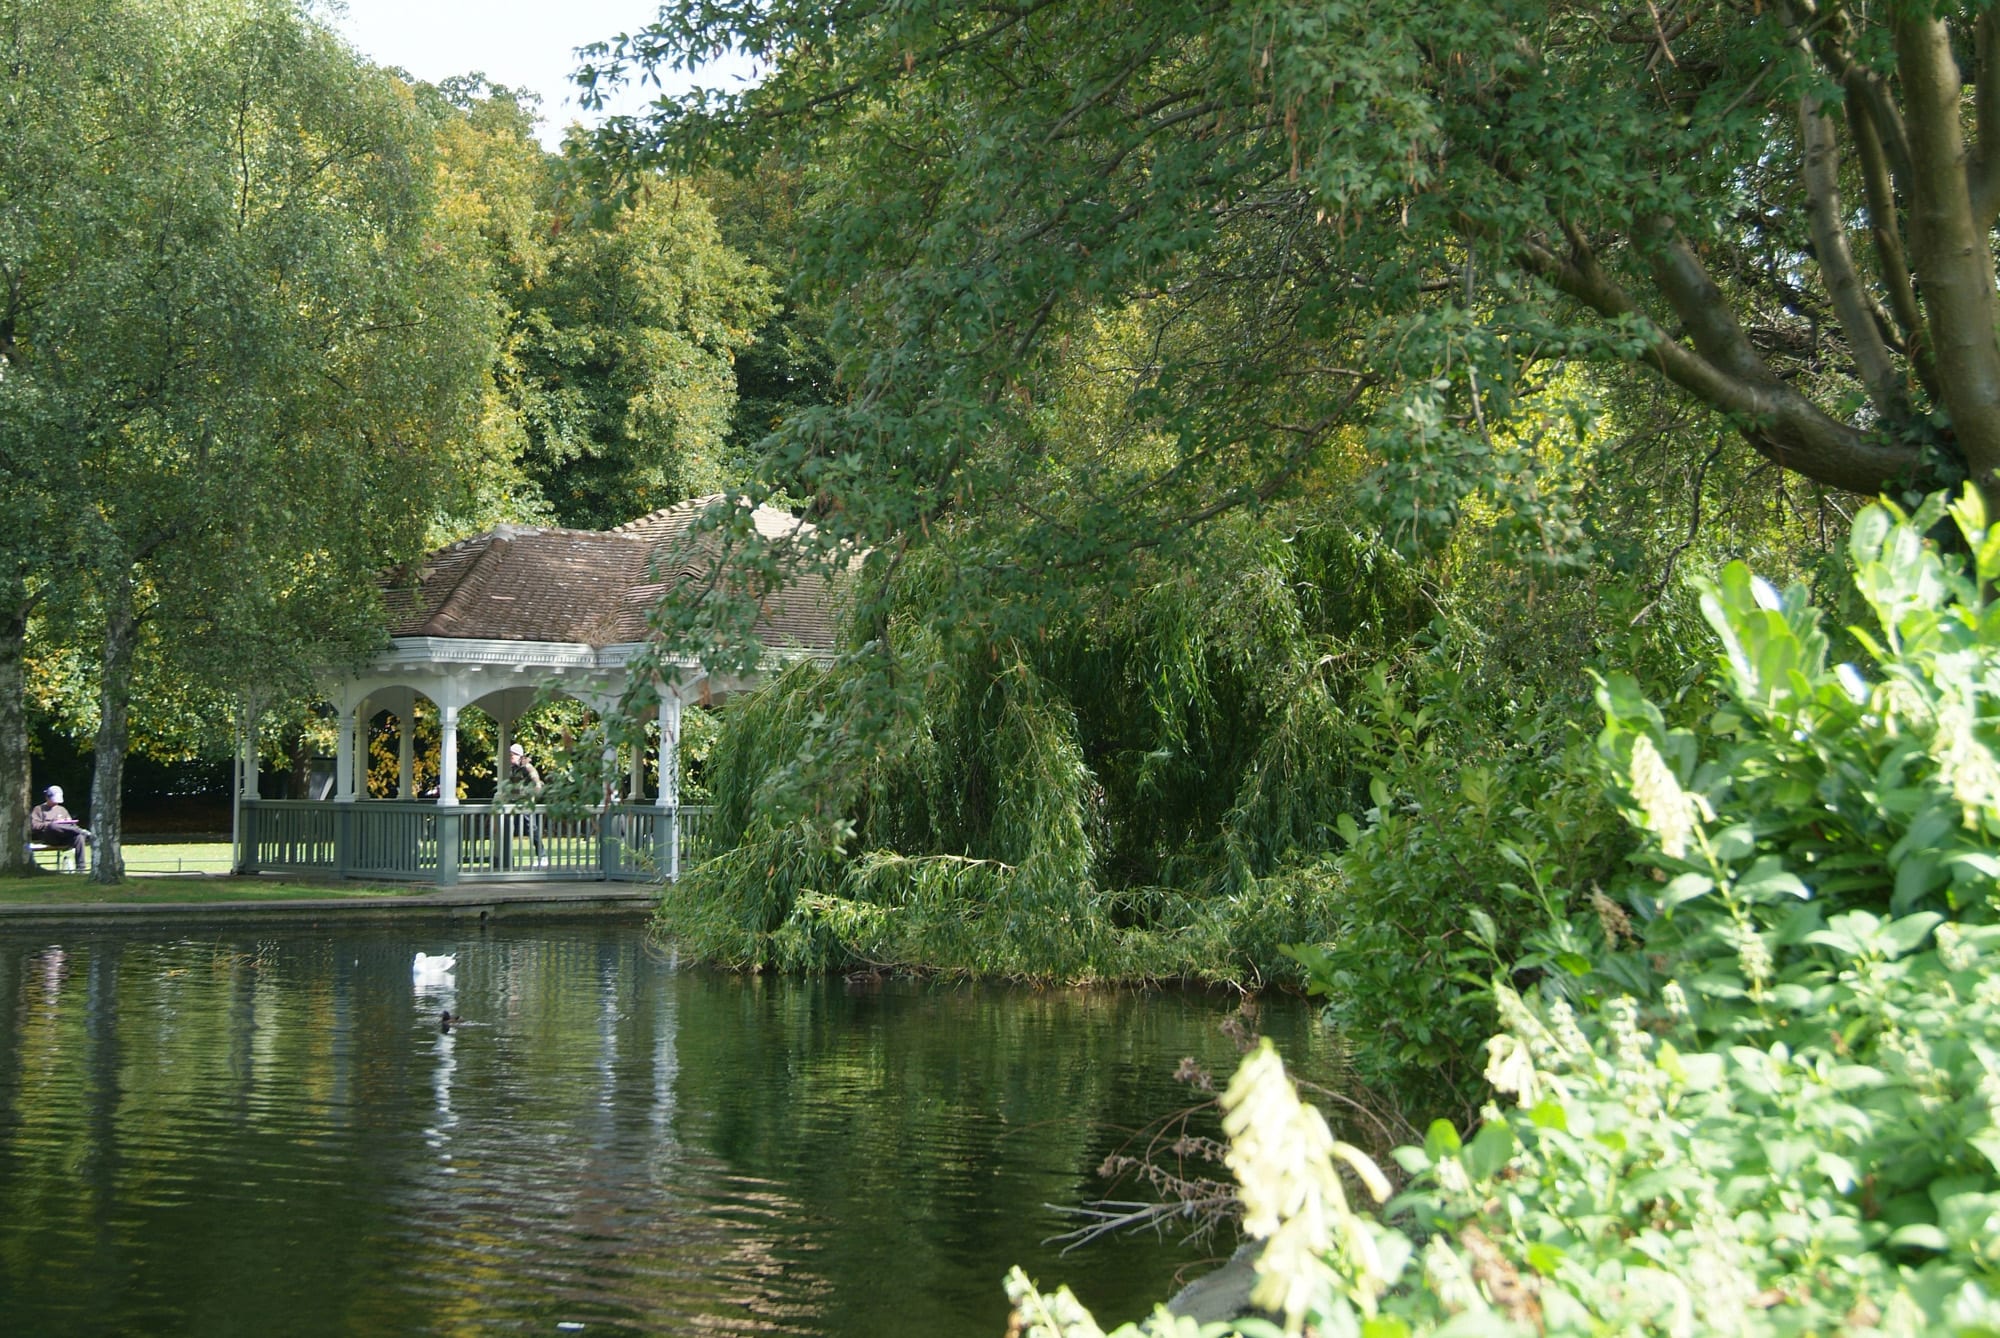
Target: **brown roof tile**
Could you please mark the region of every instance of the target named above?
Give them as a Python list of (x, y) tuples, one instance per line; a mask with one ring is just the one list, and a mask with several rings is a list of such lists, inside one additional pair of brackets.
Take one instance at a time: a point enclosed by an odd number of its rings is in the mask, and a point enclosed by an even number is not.
[[(672, 584), (704, 576), (716, 550), (712, 539), (687, 533), (697, 515), (716, 498), (695, 498), (604, 532), (507, 526), (450, 545), (424, 558), (411, 582), (406, 571), (384, 584), (391, 636), (559, 642), (597, 646), (638, 642), (647, 637), (647, 614)], [(808, 574), (767, 596), (757, 630), (767, 647), (829, 651), (834, 648), (835, 609), (831, 592), (823, 578)], [(759, 507), (751, 518), (761, 534), (777, 539), (812, 527), (777, 508)]]

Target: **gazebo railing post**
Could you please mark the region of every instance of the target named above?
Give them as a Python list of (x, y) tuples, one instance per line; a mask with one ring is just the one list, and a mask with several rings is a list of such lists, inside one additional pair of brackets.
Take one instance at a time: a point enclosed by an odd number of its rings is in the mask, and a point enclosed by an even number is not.
[(240, 844), (236, 873), (252, 877), (259, 873), (258, 860), (258, 799), (240, 794), (237, 801), (240, 819)]
[(461, 812), (455, 805), (440, 804), (436, 810), (438, 859), (437, 864), (437, 881), (439, 886), (454, 886), (459, 882), (461, 851)]
[(233, 873), (248, 875), (257, 873), (257, 837), (255, 801), (260, 797), (258, 772), (257, 727), (259, 713), (256, 699), (253, 694), (243, 700), (236, 742), (234, 810), (232, 841)]

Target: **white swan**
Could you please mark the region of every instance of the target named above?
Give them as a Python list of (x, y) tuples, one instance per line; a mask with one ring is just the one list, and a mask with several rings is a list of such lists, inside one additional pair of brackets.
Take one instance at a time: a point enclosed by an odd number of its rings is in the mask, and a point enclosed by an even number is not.
[(418, 951), (413, 960), (413, 984), (421, 992), (429, 988), (451, 985), (456, 959), (455, 955), (432, 956)]

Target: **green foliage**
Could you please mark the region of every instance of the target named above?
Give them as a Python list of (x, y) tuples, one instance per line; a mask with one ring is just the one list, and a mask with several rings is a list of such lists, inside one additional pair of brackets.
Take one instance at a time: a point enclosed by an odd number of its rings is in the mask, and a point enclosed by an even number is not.
[(533, 118), (512, 90), (460, 79), (421, 93), (432, 103), (439, 125), (441, 208), (503, 329), (485, 413), (488, 456), (479, 479), (491, 518), (548, 518), (575, 527), (604, 528), (738, 480), (742, 464), (727, 458), (724, 444), (736, 399), (736, 359), (771, 312), (768, 276), (721, 240), (705, 198), (686, 182), (650, 178), (624, 207), (595, 210), (575, 192), (574, 163), (543, 152), (533, 139)]
[(770, 310), (765, 276), (721, 243), (704, 201), (686, 186), (663, 181), (603, 226), (565, 229), (549, 244), (540, 280), (506, 296), (516, 308), (503, 384), (526, 430), (525, 469), (564, 525), (603, 529), (695, 494), (715, 491), (726, 481), (720, 452), (735, 400), (734, 358)]
[[(1107, 928), (1092, 885), (1091, 846), (1085, 829), (1088, 782), (1070, 720), (1028, 665), (1019, 659), (988, 682), (976, 761), (991, 791), (988, 803), (937, 815), (978, 854), (905, 857), (876, 849), (856, 859), (857, 822), (842, 812), (805, 807), (780, 761), (795, 749), (826, 742), (824, 707), (838, 694), (838, 674), (799, 665), (733, 715), (710, 755), (709, 770), (716, 808), (712, 838), (723, 853), (692, 870), (663, 901), (662, 926), (703, 954), (733, 962), (815, 970), (860, 961), (910, 963), (999, 975), (1090, 975), (1104, 973), (1099, 942)], [(908, 825), (898, 802), (948, 803), (964, 789), (927, 784), (939, 754), (919, 746), (899, 758), (848, 759), (846, 801), (869, 815), (859, 833)], [(951, 727), (960, 722), (921, 715), (919, 722)]]
[(2000, 573), (1979, 502), (1968, 497), (1951, 510), (1976, 559), (1970, 571), (1921, 541), (1920, 535), (1945, 517), (1942, 499), (1934, 499), (1910, 519), (1888, 503), (1865, 513), (1852, 534), (1857, 589), (1875, 624), (1854, 633), (1874, 661), (1873, 673), (1829, 663), (1828, 642), (1803, 589), (1779, 593), (1737, 564), (1704, 588), (1703, 608), (1722, 641), (1730, 705), (1712, 720), (1713, 752), (1705, 756), (1687, 732), (1666, 730), (1629, 680), (1608, 679), (1599, 691), (1608, 721), (1602, 747), (1629, 782), (1624, 803), (1657, 834), (1669, 883), (1658, 899), (1664, 911), (1725, 881), (1764, 885), (1753, 871), (1772, 870), (1771, 894), (1810, 892), (1818, 904), (1908, 911), (1924, 908), (1980, 913), (1999, 865), (1990, 854), (1999, 800), (1980, 715), (1995, 660), (1990, 608), (1978, 591)]
[(1618, 535), (1583, 566), (1527, 568), (1493, 552), (1490, 530), (1468, 526), (1430, 570), (1440, 573), (1434, 618), (1399, 656), (1379, 660), (1347, 691), (1334, 738), (1358, 789), (1319, 861), (1315, 903), (1333, 930), (1289, 949), (1345, 1043), (1355, 1082), (1408, 1111), (1471, 1113), (1483, 1096), (1483, 1045), (1496, 1022), (1487, 982), (1495, 971), (1574, 983), (1590, 952), (1573, 921), (1598, 914), (1631, 846), (1581, 719), (1590, 713), (1589, 669), (1619, 663), (1660, 694), (1673, 721), (1693, 720), (1712, 707), (1714, 689), (1701, 681), (1698, 599), (1667, 573), (1653, 574), (1654, 555), (1674, 551), (1717, 563), (1747, 551), (1781, 570), (1811, 569), (1816, 559), (1811, 531), (1752, 515), (1749, 497), (1699, 478), (1692, 512), (1662, 505), (1659, 478), (1623, 459), (1596, 468), (1581, 517), (1596, 532)]
[[(824, 499), (836, 534), (882, 547), (944, 519), (977, 524), (997, 501), (1032, 495), (1039, 516), (984, 582), (1032, 581), (1054, 559), (1108, 561), (1178, 536), (1192, 518), (1289, 495), (1330, 466), (1358, 474), (1397, 544), (1425, 542), (1475, 514), (1524, 562), (1571, 562), (1586, 528), (1571, 490), (1594, 456), (1594, 417), (1643, 377), (1697, 417), (1659, 445), (1690, 468), (1754, 458), (1862, 493), (2000, 461), (1980, 382), (1960, 372), (1999, 358), (1989, 320), (1928, 302), (1941, 287), (1985, 312), (1994, 275), (1917, 218), (1950, 219), (1973, 239), (1990, 224), (1990, 183), (1967, 180), (1969, 152), (1913, 169), (1904, 144), (1912, 124), (1954, 146), (1981, 19), (1977, 7), (1914, 11), (1780, 4), (1713, 7), (1666, 17), (1557, 0), (1425, 0), (1415, 5), (1086, 1), (1006, 11), (901, 3), (836, 10), (805, 0), (688, 0), (587, 53), (586, 89), (746, 51), (768, 72), (754, 84), (669, 97), (598, 136), (599, 169), (619, 179), (720, 160), (744, 175), (778, 168), (803, 178), (796, 247), (798, 288), (820, 304), (848, 398), (784, 417), (764, 483)], [(1088, 367), (1122, 414), (1126, 449), (1053, 463), (1051, 412)], [(1925, 353), (1962, 344), (1969, 363)], [(1831, 96), (1859, 79), (1869, 95)]]
[[(1613, 998), (1582, 1028), (1562, 1006), (1527, 1007), (1502, 995), (1509, 1030), (1494, 1041), (1494, 1081), (1518, 1101), (1461, 1150), (1442, 1134), (1430, 1149), (1401, 1154), (1417, 1185), (1404, 1204), (1417, 1230), (1460, 1242), (1426, 1254), (1428, 1289), (1399, 1306), (1422, 1332), (1451, 1309), (1493, 1307), (1519, 1322), (1537, 1311), (1548, 1332), (1794, 1333), (1877, 1326), (1889, 1333), (1985, 1332), (2000, 1318), (1991, 1218), (2000, 1208), (2000, 1147), (1987, 1060), (2000, 1033), (1989, 955), (2000, 943), (2000, 928), (1942, 929), (1935, 947), (1915, 951), (1939, 924), (1933, 913), (1892, 920), (1848, 910), (1812, 933), (1773, 983), (1754, 960), (1703, 963), (1708, 985), (1771, 998), (1725, 1019), (1676, 1011), (1672, 989), (1644, 1007)], [(1488, 1207), (1503, 1181), (1516, 1189), (1511, 1213)], [(1510, 1274), (1516, 1283), (1511, 1306), (1500, 1284)]]
[[(755, 477), (759, 443), (799, 410), (838, 399), (832, 357), (825, 343), (826, 315), (805, 291), (781, 293), (749, 346), (738, 351), (734, 361), (736, 401), (725, 454), (725, 469), (732, 478)], [(804, 194), (803, 174), (773, 159), (746, 176), (704, 171), (693, 182), (708, 199), (724, 243), (776, 278), (788, 279), (794, 268), (794, 243), (801, 225), (799, 214)], [(780, 479), (781, 493), (791, 487)]]
[[(1949, 507), (1935, 498), (1910, 517), (1883, 503), (1858, 518), (1850, 544), (1856, 584), (1875, 620), (1855, 635), (1870, 651), (1869, 671), (1827, 664), (1825, 634), (1798, 592), (1783, 596), (1734, 567), (1708, 586), (1702, 606), (1721, 644), (1720, 705), (1698, 729), (1672, 730), (1645, 697), (1613, 679), (1602, 687), (1606, 786), (1646, 838), (1628, 894), (1637, 919), (1614, 907), (1570, 927), (1585, 960), (1523, 995), (1502, 975), (1491, 987), (1501, 1026), (1489, 1043), (1486, 1074), (1499, 1096), (1470, 1138), (1443, 1120), (1397, 1156), (1410, 1182), (1378, 1222), (1319, 1189), (1331, 1151), (1283, 1162), (1237, 1142), (1234, 1160), (1248, 1196), (1260, 1176), (1274, 1177), (1291, 1209), (1256, 1234), (1309, 1233), (1310, 1251), (1265, 1249), (1259, 1288), (1289, 1320), (1327, 1334), (1530, 1333), (1990, 1333), (2000, 1326), (2000, 969), (2000, 933), (1989, 898), (1996, 741), (1982, 686), (2000, 664), (2000, 619), (1989, 593), (2000, 549), (1975, 492)], [(1923, 539), (1949, 510), (1969, 562)], [(1087, 1316), (1069, 1315), (1051, 1332), (1094, 1333)]]
[[(1144, 557), (1118, 577), (1091, 571), (1039, 600), (979, 607), (992, 621), (967, 627), (952, 618), (967, 537), (945, 526), (903, 556), (892, 593), (861, 595), (890, 607), (884, 632), (830, 672), (796, 669), (775, 688), (729, 707), (713, 759), (721, 842), (754, 841), (759, 851), (696, 873), (670, 896), (664, 924), (727, 961), (774, 962), (759, 938), (791, 922), (788, 963), (836, 968), (866, 962), (1031, 975), (1225, 976), (1244, 982), (1321, 983), (1359, 1081), (1423, 1110), (1471, 1109), (1493, 1012), (1482, 984), (1495, 965), (1534, 973), (1577, 960), (1577, 945), (1544, 932), (1552, 913), (1583, 908), (1629, 847), (1576, 717), (1590, 708), (1584, 668), (1610, 646), (1670, 689), (1687, 676), (1692, 598), (1656, 597), (1607, 559), (1580, 570), (1521, 571), (1493, 561), (1486, 531), (1469, 527), (1454, 551), (1419, 562), (1334, 519), (1317, 503), (1210, 522), (1196, 557)], [(791, 876), (800, 820), (811, 823), (813, 850), (840, 852), (808, 882), (769, 885)], [(1714, 548), (1773, 547), (1766, 528), (1715, 524), (1700, 537)], [(795, 932), (822, 912), (858, 934)], [(898, 908), (888, 918), (840, 919), (851, 903)], [(814, 902), (793, 921), (792, 898), (802, 891), (844, 902)], [(1026, 946), (1039, 934), (1056, 950), (1039, 960)], [(1655, 532), (1680, 540), (1670, 511)]]
[(1355, 1073), (1364, 1085), (1417, 1112), (1467, 1108), (1478, 1090), (1483, 1044), (1495, 1021), (1486, 982), (1492, 972), (1569, 973), (1579, 964), (1578, 945), (1547, 928), (1588, 905), (1590, 888), (1613, 871), (1627, 846), (1597, 777), (1588, 745), (1566, 719), (1573, 702), (1514, 711), (1481, 699), (1477, 685), (1433, 661), (1415, 676), (1424, 698), (1409, 702), (1381, 670), (1371, 675), (1369, 709), (1356, 723), (1368, 738), (1376, 771), (1371, 806), (1349, 830), (1351, 845), (1338, 862), (1343, 877), (1328, 890), (1335, 931), (1323, 941), (1296, 949), (1317, 992), (1327, 996), (1326, 1018), (1348, 1041)]
[[(303, 8), (248, 0), (4, 7), (6, 151), (0, 153), (0, 266), (12, 277), (0, 309), (0, 462), (21, 496), (0, 523), (1, 772), (14, 766), (19, 698), (67, 733), (99, 732), (99, 765), (111, 769), (131, 746), (159, 756), (224, 755), (244, 700), (295, 738), (325, 669), (374, 650), (382, 632), (377, 574), (429, 545), (505, 519), (607, 525), (728, 480), (720, 453), (734, 395), (731, 361), (769, 310), (764, 274), (721, 243), (701, 197), (675, 182), (591, 221), (561, 163), (534, 144), (532, 108), (476, 77), (417, 87), (367, 65)], [(116, 845), (115, 801), (98, 799), (105, 846)]]
[[(232, 0), (173, 5), (127, 0), (113, 4), (11, 4), (0, 14), (10, 134), (0, 161), (0, 264), (10, 277), (0, 323), (0, 468), (24, 496), (0, 538), (0, 574), (48, 604), (38, 630), (94, 643), (97, 732), (92, 812), (100, 849), (96, 877), (117, 879), (120, 783), (138, 655), (156, 661), (166, 713), (190, 714), (256, 686), (276, 695), (301, 684), (307, 659), (336, 660), (370, 643), (378, 627), (372, 576), (385, 559), (415, 553), (436, 510), (448, 505), (475, 427), (480, 377), (494, 350), (487, 310), (458, 280), (448, 236), (433, 225), (429, 125), (386, 74), (363, 66), (331, 31), (291, 5)], [(10, 729), (0, 748), (10, 771), (18, 741)]]
[[(1405, 563), (1335, 525), (1302, 526), (1280, 543), (1266, 526), (1216, 525), (1206, 572), (1154, 566), (1150, 583), (1092, 593), (1090, 616), (1051, 618), (1031, 640), (940, 626), (933, 617), (949, 549), (915, 558), (900, 577), (887, 645), (894, 673), (886, 689), (877, 663), (861, 657), (825, 671), (800, 667), (728, 712), (710, 760), (719, 844), (756, 847), (697, 870), (669, 896), (666, 922), (678, 933), (716, 925), (733, 904), (743, 937), (715, 950), (728, 960), (766, 961), (754, 942), (787, 923), (789, 962), (801, 943), (828, 947), (820, 966), (862, 960), (1034, 976), (1227, 974), (1242, 979), (1292, 972), (1278, 945), (1328, 932), (1320, 859), (1366, 780), (1353, 766), (1346, 700), (1355, 685), (1333, 658), (1358, 663), (1418, 625), (1416, 579)], [(791, 882), (800, 847), (845, 852), (816, 882)], [(793, 908), (802, 893), (895, 909), (889, 918), (841, 919), (849, 907), (821, 900)], [(870, 930), (865, 940), (805, 926), (819, 915)]]

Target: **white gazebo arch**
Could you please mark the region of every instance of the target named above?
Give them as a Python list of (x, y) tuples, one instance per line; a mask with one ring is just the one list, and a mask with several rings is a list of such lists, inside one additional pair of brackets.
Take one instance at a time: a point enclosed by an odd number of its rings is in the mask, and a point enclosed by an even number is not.
[[(715, 550), (692, 532), (694, 520), (718, 498), (691, 499), (606, 532), (506, 525), (448, 546), (384, 584), (391, 622), (388, 647), (358, 670), (329, 676), (323, 689), (337, 719), (334, 789), (328, 800), (264, 800), (258, 793), (254, 729), (242, 731), (235, 862), (243, 873), (265, 870), (454, 883), (468, 879), (628, 879), (679, 876), (684, 844), (705, 814), (681, 805), (679, 750), (683, 707), (754, 687), (760, 675), (724, 680), (707, 675), (697, 663), (653, 657), (649, 614), (685, 580), (706, 575)], [(590, 815), (556, 815), (534, 803), (460, 801), (458, 751), (460, 712), (478, 706), (498, 724), (497, 753), (504, 757), (513, 725), (525, 711), (551, 695), (570, 696), (603, 715), (631, 697), (634, 686), (647, 687), (658, 700), (657, 792), (649, 801), (641, 792), (645, 759), (634, 751), (624, 803), (607, 802)], [(825, 581), (808, 575), (766, 596), (756, 627), (767, 665), (834, 654), (834, 610)], [(400, 724), (397, 795), (386, 801), (367, 796), (365, 751), (369, 721), (386, 709)], [(435, 796), (416, 795), (412, 719), (419, 696), (438, 708), (441, 734)], [(758, 507), (749, 518), (767, 539), (798, 538), (811, 527), (782, 509)]]

